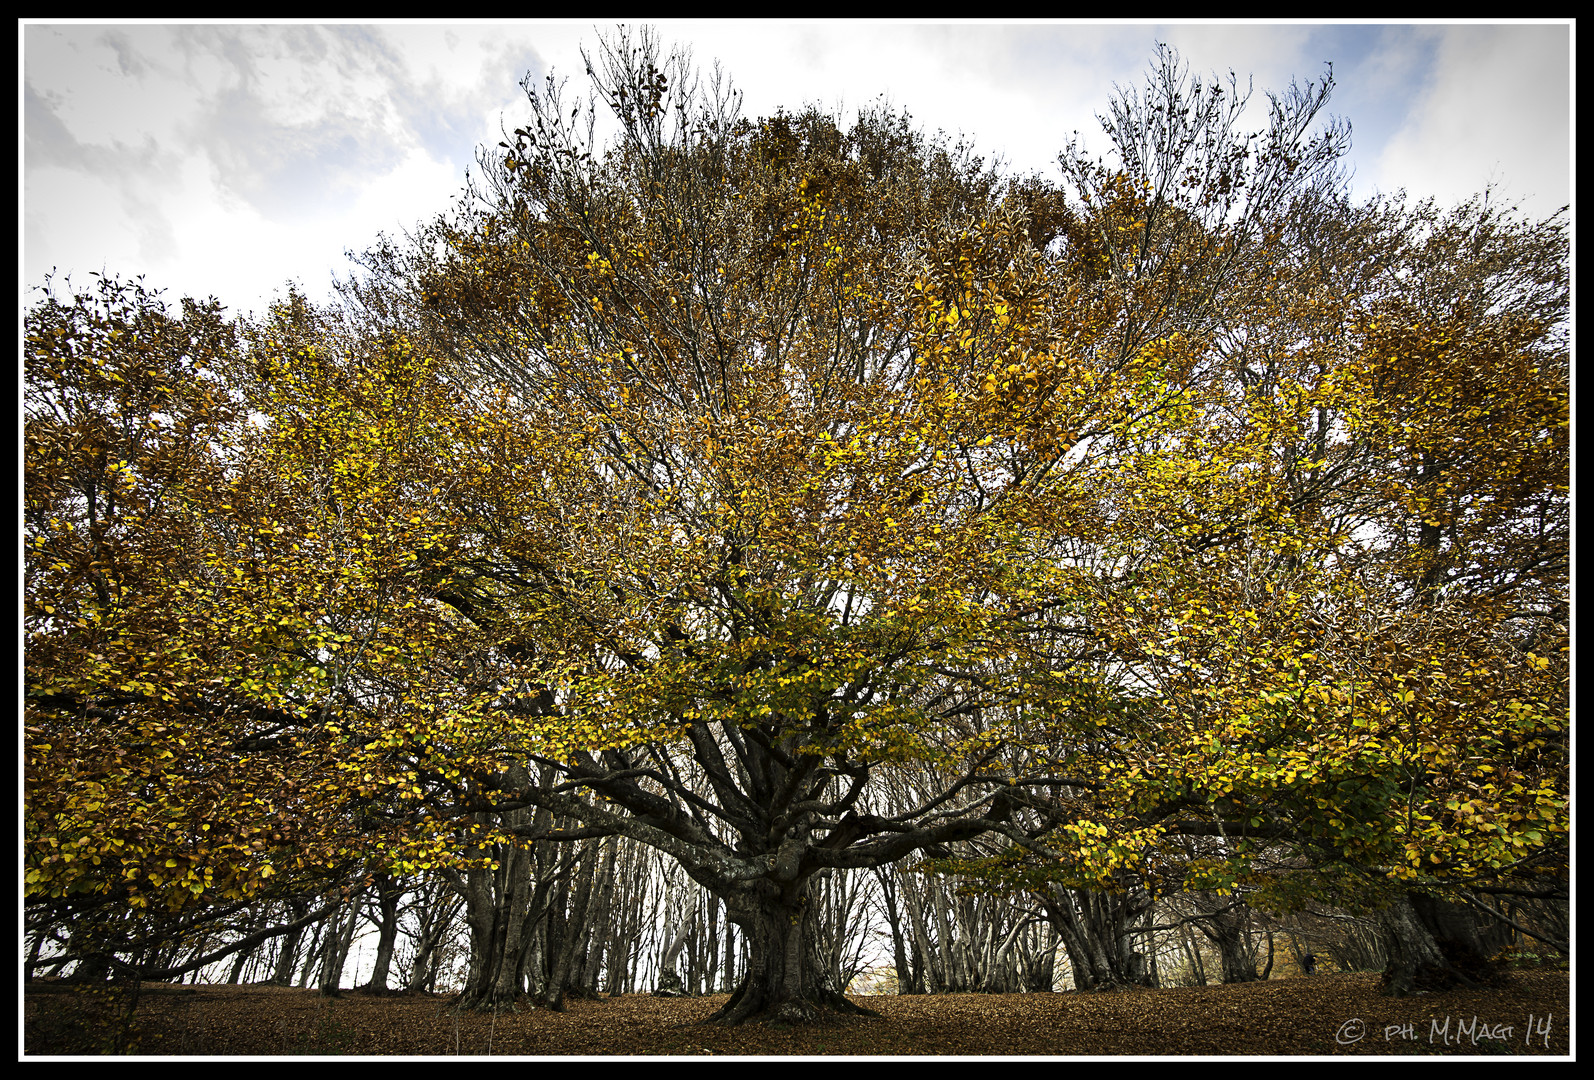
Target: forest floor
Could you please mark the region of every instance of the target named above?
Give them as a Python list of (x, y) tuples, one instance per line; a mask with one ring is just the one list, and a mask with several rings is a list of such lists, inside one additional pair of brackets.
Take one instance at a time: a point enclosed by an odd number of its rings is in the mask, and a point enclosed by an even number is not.
[(1495, 987), (1424, 994), (1397, 1000), (1380, 995), (1377, 974), (1335, 974), (1217, 987), (1015, 995), (873, 996), (852, 999), (880, 1013), (879, 1017), (848, 1017), (810, 1028), (722, 1027), (697, 1024), (727, 1000), (723, 995), (678, 1000), (636, 994), (596, 1001), (572, 1000), (564, 1014), (528, 1008), (495, 1014), (457, 1014), (442, 996), (323, 997), (311, 990), (256, 986), (179, 987), (144, 983), (131, 1024), (106, 1023), (117, 1003), (103, 990), (90, 994), (53, 980), (32, 980), (25, 995), (24, 1055), (91, 1055), (115, 1050), (142, 1055), (293, 1055), (472, 1056), (677, 1055), (795, 1056), (808, 1055), (1076, 1056), (1089, 1055), (1567, 1055), (1569, 1051), (1569, 974), (1549, 967), (1506, 972)]

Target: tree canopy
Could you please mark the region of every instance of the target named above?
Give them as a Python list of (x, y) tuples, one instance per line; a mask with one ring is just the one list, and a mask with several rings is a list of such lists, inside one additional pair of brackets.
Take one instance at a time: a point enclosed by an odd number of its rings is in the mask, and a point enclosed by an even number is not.
[[(1568, 366), (1565, 217), (1530, 223), (1486, 195), (1456, 209), (1348, 197), (1340, 170), (1349, 127), (1321, 120), (1333, 79), (1273, 96), (1266, 130), (1242, 133), (1240, 86), (1193, 79), (1165, 52), (1142, 91), (1120, 91), (1103, 120), (1116, 161), (1061, 155), (1063, 183), (1009, 175), (879, 109), (847, 125), (816, 109), (747, 121), (733, 92), (644, 36), (608, 41), (589, 63), (595, 96), (572, 107), (558, 84), (526, 85), (531, 118), (481, 154), (479, 184), (453, 213), (368, 253), (338, 312), (291, 298), (258, 325), (188, 302), (179, 318), (126, 282), (34, 306), (26, 324), (26, 877), (29, 902), (103, 913), (169, 913), (486, 859), (487, 844), (621, 834), (662, 850), (723, 901), (753, 947), (750, 975), (719, 1019), (799, 1018), (848, 1003), (824, 982), (803, 935), (808, 884), (816, 873), (930, 857), (1005, 890), (1043, 883), (1172, 891), (1254, 885), (1281, 907), (1315, 895), (1373, 905), (1395, 889), (1477, 900), (1491, 890), (1564, 890), (1567, 836)], [(593, 143), (598, 108), (619, 120), (613, 145)], [(976, 836), (998, 842), (989, 859), (952, 850)]]

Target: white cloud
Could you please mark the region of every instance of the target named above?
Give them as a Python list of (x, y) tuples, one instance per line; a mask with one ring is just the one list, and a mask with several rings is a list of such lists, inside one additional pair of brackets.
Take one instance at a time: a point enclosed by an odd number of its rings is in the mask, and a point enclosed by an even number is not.
[(1392, 137), (1376, 162), (1376, 180), (1387, 190), (1403, 185), (1415, 196), (1436, 195), (1442, 203), (1461, 201), (1494, 181), (1511, 197), (1533, 196), (1523, 204), (1533, 213), (1542, 217), (1567, 201), (1569, 190), (1569, 29), (1563, 26), (1451, 27), (1440, 36), (1433, 75), (1410, 109), (1406, 124)]
[[(321, 297), (331, 272), (347, 269), (342, 252), (448, 209), (479, 144), (492, 144), (527, 115), (518, 81), (530, 71), (538, 83), (550, 67), (578, 94), (589, 89), (578, 48), (596, 49), (601, 31), (586, 20), (559, 23), (215, 26), (28, 26), (24, 28), (24, 276), (33, 284), (51, 267), (141, 273), (173, 294), (213, 292), (234, 307), (256, 307), (290, 276)], [(1254, 74), (1258, 93), (1322, 76), (1324, 60), (1335, 60), (1340, 86), (1330, 110), (1350, 117), (1356, 128), (1357, 190), (1405, 186), (1414, 194), (1458, 198), (1496, 177), (1514, 193), (1538, 192), (1544, 214), (1566, 198), (1569, 149), (1567, 27), (1226, 25), (916, 24), (874, 22), (666, 21), (657, 26), (663, 46), (686, 42), (705, 73), (716, 59), (745, 96), (751, 117), (813, 103), (854, 112), (883, 96), (928, 131), (965, 132), (986, 156), (1002, 155), (1013, 169), (1055, 176), (1055, 157), (1076, 129), (1094, 153), (1105, 148), (1093, 114), (1105, 110), (1113, 86), (1143, 82), (1157, 39), (1179, 47), (1193, 72)]]

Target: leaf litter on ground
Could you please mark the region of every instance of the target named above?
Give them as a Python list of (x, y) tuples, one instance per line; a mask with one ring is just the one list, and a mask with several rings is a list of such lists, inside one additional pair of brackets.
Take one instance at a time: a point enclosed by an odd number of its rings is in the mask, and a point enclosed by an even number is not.
[(496, 1012), (460, 1013), (447, 997), (430, 995), (367, 996), (351, 991), (330, 999), (311, 990), (265, 986), (143, 986), (131, 1025), (115, 1023), (115, 1001), (53, 980), (33, 980), (25, 997), (24, 1055), (102, 1054), (117, 1049), (143, 1055), (392, 1056), (651, 1056), (666, 1055), (803, 1056), (1368, 1055), (1565, 1055), (1569, 1053), (1569, 977), (1566, 971), (1541, 968), (1511, 971), (1494, 987), (1458, 989), (1397, 999), (1380, 995), (1377, 974), (1334, 974), (1223, 986), (1126, 990), (1108, 993), (971, 994), (855, 997), (879, 1017), (841, 1017), (806, 1028), (751, 1025), (729, 1028), (698, 1023), (726, 1001), (724, 994), (676, 1000), (639, 994), (599, 1000), (570, 1000), (563, 1014), (525, 1006)]

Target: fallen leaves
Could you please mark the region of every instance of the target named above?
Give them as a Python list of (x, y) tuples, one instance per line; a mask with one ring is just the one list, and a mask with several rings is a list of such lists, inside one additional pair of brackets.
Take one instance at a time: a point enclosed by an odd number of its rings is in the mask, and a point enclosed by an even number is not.
[[(727, 998), (663, 999), (640, 994), (599, 1001), (571, 1000), (564, 1014), (527, 1008), (513, 1012), (456, 1014), (446, 998), (422, 995), (324, 998), (314, 991), (266, 986), (175, 988), (146, 984), (136, 1014), (137, 1053), (166, 1055), (583, 1056), (823, 1056), (1366, 1055), (1569, 1054), (1569, 975), (1547, 968), (1512, 971), (1500, 987), (1392, 999), (1379, 995), (1376, 974), (1341, 974), (1227, 986), (1059, 994), (882, 996), (859, 999), (882, 1016), (842, 1018), (807, 1028), (700, 1026)], [(97, 1005), (90, 994), (51, 992), (71, 985), (53, 980), (33, 980), (25, 1000), (25, 1055), (99, 1053), (84, 1024)]]

